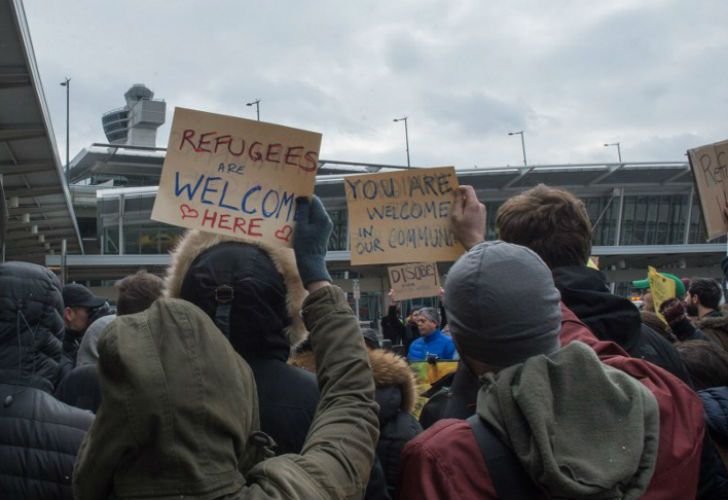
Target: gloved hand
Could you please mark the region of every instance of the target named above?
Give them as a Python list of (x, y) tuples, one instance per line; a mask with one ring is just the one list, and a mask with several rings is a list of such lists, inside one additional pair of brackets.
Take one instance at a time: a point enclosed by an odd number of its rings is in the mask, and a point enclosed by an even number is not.
[(676, 298), (672, 298), (663, 302), (660, 306), (659, 311), (663, 316), (667, 322), (671, 326), (680, 321), (687, 318), (686, 312), (683, 302)]
[(331, 281), (331, 277), (326, 268), (325, 259), (329, 238), (333, 228), (333, 223), (324, 208), (319, 198), (314, 195), (310, 200), (304, 197), (296, 198), (295, 227), (293, 238), (293, 244), (298, 270), (304, 286), (316, 281)]

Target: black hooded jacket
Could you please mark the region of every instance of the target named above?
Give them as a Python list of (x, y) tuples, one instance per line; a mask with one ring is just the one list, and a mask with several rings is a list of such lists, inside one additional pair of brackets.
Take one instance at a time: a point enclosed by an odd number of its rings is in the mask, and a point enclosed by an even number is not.
[(690, 377), (675, 348), (666, 340), (642, 323), (638, 309), (627, 299), (611, 294), (607, 286), (606, 277), (599, 271), (583, 266), (565, 266), (552, 269), (555, 284), (561, 293), (562, 302), (573, 311), (578, 318), (587, 325), (598, 339), (616, 342), (633, 357), (644, 359), (669, 371), (691, 386)]
[(69, 406), (56, 400), (51, 394), (57, 381), (62, 354), (63, 306), (60, 283), (50, 270), (34, 264), (19, 262), (9, 262), (0, 265), (0, 399), (3, 403), (0, 409), (0, 489), (2, 498), (72, 498), (71, 479), (75, 458), (83, 437), (93, 421), (93, 414)]
[(278, 445), (277, 454), (300, 453), (320, 397), (315, 375), (287, 364), (291, 345), (283, 332), (290, 322), (286, 307), (286, 288), (281, 276), (266, 253), (256, 246), (234, 243), (221, 243), (200, 254), (192, 263), (182, 283), (180, 297), (195, 304), (208, 314), (227, 337), (235, 349), (248, 363), (253, 371), (258, 393), (261, 430), (271, 436)]

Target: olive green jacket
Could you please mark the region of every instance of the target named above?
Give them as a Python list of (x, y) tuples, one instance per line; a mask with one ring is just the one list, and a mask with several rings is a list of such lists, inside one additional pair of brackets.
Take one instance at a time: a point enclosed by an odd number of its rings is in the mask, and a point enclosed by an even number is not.
[(103, 400), (93, 425), (81, 446), (73, 476), (74, 495), (78, 500), (110, 498), (279, 499), (361, 499), (371, 469), (378, 435), (377, 410), (371, 371), (357, 321), (339, 287), (327, 286), (311, 294), (304, 303), (303, 315), (316, 356), (321, 398), (301, 455), (285, 455), (257, 462), (261, 453), (251, 444), (259, 427), (255, 383), (248, 364), (238, 356), (207, 315), (192, 304), (178, 299), (160, 299), (146, 312), (119, 318), (105, 329), (99, 342), (99, 369)]

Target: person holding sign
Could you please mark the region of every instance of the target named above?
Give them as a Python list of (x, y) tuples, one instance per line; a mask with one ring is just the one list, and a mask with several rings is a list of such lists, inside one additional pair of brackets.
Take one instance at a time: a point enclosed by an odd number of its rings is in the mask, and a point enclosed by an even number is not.
[[(400, 497), (421, 500), (575, 498), (696, 498), (704, 427), (702, 403), (693, 391), (670, 374), (646, 362), (618, 354), (601, 357), (604, 349), (621, 351), (611, 343), (600, 342), (588, 333), (581, 333), (578, 342), (564, 342), (560, 331), (570, 312), (563, 314), (559, 295), (549, 268), (534, 252), (522, 246), (496, 241), (476, 244), (451, 267), (445, 286), (448, 321), (462, 358), (483, 384), (478, 393), (476, 414), (467, 420), (443, 419), (408, 443), (401, 454)], [(528, 284), (513, 276), (529, 276)], [(517, 305), (528, 304), (527, 314)]]
[[(593, 332), (599, 339), (615, 341), (632, 356), (648, 360), (669, 371), (689, 384), (690, 378), (675, 348), (657, 333), (642, 324), (639, 312), (628, 299), (611, 294), (604, 274), (587, 266), (592, 246), (592, 226), (586, 209), (582, 201), (569, 192), (541, 184), (505, 201), (499, 209), (496, 218), (497, 231), (502, 240), (525, 246), (536, 252), (550, 268), (564, 304), (576, 314)], [(472, 191), (473, 203), (478, 203)]]
[(446, 336), (439, 328), (439, 317), (436, 309), (428, 307), (419, 310), (418, 316), (416, 320), (420, 335), (409, 347), (407, 358), (409, 362), (423, 361), (431, 359), (436, 359), (447, 360), (458, 359), (458, 355), (451, 337)]
[[(372, 374), (356, 317), (348, 305), (343, 290), (331, 284), (324, 260), (332, 224), (319, 200), (297, 199), (293, 248), (299, 258), (297, 268), (309, 294), (303, 303), (302, 316), (310, 334), (322, 397), (301, 453), (273, 457), (272, 440), (260, 430), (256, 384), (260, 376), (235, 351), (217, 323), (224, 325), (224, 313), (213, 316), (184, 300), (161, 298), (146, 312), (119, 318), (107, 328), (99, 343), (99, 370), (102, 380), (103, 402), (94, 422), (82, 444), (73, 475), (74, 499), (79, 500), (106, 498), (181, 498), (215, 500), (270, 499), (361, 499), (372, 465), (379, 432)], [(219, 306), (252, 298), (236, 280), (232, 291), (218, 288)], [(269, 287), (257, 287), (258, 293), (270, 293)], [(289, 411), (283, 401), (278, 412)], [(247, 287), (257, 286), (249, 277)]]
[[(667, 370), (687, 384), (691, 384), (689, 374), (674, 347), (658, 334), (642, 324), (639, 312), (629, 300), (610, 294), (604, 274), (585, 266), (591, 252), (591, 224), (584, 204), (570, 193), (543, 185), (539, 185), (506, 201), (499, 209), (496, 219), (498, 233), (503, 240), (525, 246), (537, 253), (551, 270), (555, 284), (561, 295), (562, 314), (575, 314), (594, 334), (599, 340), (616, 342), (635, 358), (647, 360)], [(451, 220), (456, 237), (467, 247), (485, 239), (485, 207), (478, 200), (472, 187), (463, 185), (455, 194)], [(701, 446), (700, 491), (698, 498), (709, 498), (711, 491), (721, 491), (726, 482), (725, 471), (718, 473), (715, 464), (717, 457), (711, 442), (706, 436), (705, 446)]]

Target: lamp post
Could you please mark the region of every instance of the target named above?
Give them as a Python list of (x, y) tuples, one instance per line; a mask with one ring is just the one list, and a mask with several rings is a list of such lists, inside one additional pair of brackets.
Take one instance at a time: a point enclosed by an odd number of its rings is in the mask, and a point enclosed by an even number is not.
[(620, 142), (617, 142), (613, 143), (606, 143), (605, 142), (604, 147), (616, 146), (618, 154), (619, 161), (620, 165), (622, 164), (622, 160), (621, 151)]
[(511, 136), (516, 135), (520, 135), (521, 137), (522, 150), (524, 167), (527, 167), (526, 149), (525, 146), (524, 133), (521, 129), (521, 131), (513, 132), (508, 132), (508, 135)]
[(394, 122), (398, 122), (403, 121), (404, 123), (405, 131), (406, 147), (407, 161), (407, 165), (408, 169), (411, 168), (410, 157), (409, 143), (408, 136), (408, 118), (409, 117), (405, 116), (401, 118), (397, 118), (393, 119)]
[(245, 104), (249, 107), (255, 105), (256, 109), (257, 121), (260, 121), (259, 102), (260, 104), (261, 100), (262, 99), (257, 99), (253, 101)]
[(59, 84), (66, 88), (66, 159), (65, 172), (66, 182), (69, 183), (70, 182), (69, 175), (69, 167), (70, 145), (70, 84), (71, 78), (66, 77), (64, 81)]

